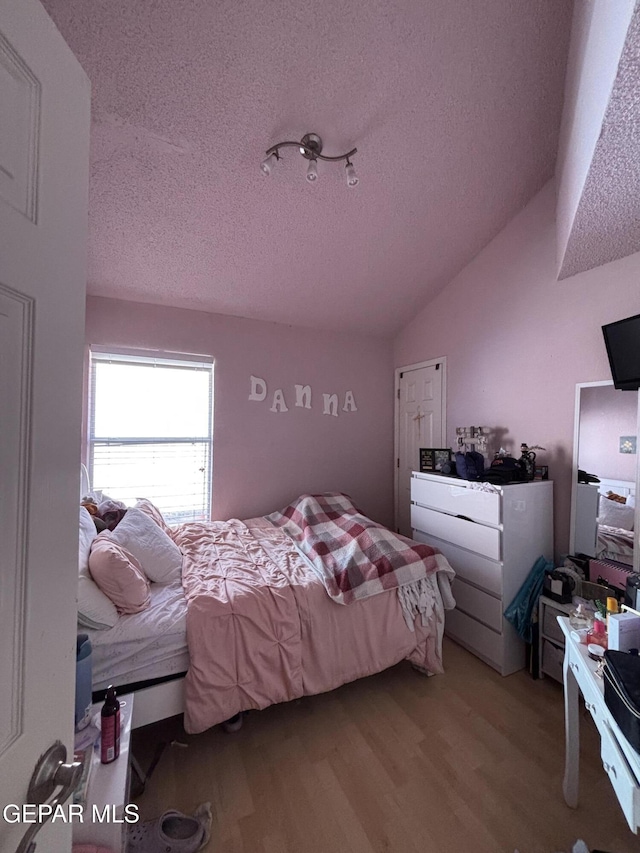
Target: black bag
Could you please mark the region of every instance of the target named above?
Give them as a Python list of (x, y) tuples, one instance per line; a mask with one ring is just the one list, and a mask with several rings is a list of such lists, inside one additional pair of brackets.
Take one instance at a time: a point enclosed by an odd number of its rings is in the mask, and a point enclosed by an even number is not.
[(606, 705), (623, 733), (635, 750), (640, 752), (640, 657), (637, 652), (633, 653), (611, 650), (606, 650), (604, 656), (605, 663), (604, 670), (604, 696)]
[(456, 452), (455, 457), (457, 475), (462, 478), (468, 480), (478, 480), (482, 478), (484, 471), (484, 456), (476, 451), (469, 451), (467, 452)]
[(490, 467), (484, 472), (483, 481), (489, 482), (499, 485), (516, 482), (523, 482), (528, 480), (527, 470), (521, 461), (509, 456), (502, 456), (493, 460)]

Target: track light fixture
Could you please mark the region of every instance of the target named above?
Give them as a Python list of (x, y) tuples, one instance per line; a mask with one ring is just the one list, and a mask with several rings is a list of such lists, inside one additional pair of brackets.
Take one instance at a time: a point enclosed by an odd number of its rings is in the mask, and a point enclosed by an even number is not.
[(279, 142), (267, 150), (265, 159), (261, 162), (261, 171), (266, 176), (270, 175), (277, 162), (281, 159), (279, 151), (285, 147), (297, 147), (301, 155), (309, 161), (306, 177), (310, 183), (314, 183), (318, 180), (317, 160), (334, 162), (345, 161), (347, 187), (355, 187), (359, 182), (354, 166), (350, 159), (357, 151), (356, 147), (343, 155), (333, 156), (322, 155), (323, 145), (322, 139), (316, 134), (308, 133), (303, 136), (302, 140), (298, 142), (290, 141)]

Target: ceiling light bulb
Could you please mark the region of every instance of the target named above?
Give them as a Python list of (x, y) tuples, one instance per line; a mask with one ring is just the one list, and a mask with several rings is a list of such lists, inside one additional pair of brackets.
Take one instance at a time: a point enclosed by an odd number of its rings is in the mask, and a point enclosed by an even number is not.
[(269, 176), (278, 159), (277, 154), (274, 152), (262, 161), (260, 169), (265, 176)]
[(347, 162), (346, 169), (347, 181), (348, 187), (355, 187), (360, 182), (356, 174), (354, 166), (351, 162)]
[(314, 182), (318, 179), (317, 166), (317, 160), (314, 158), (309, 161), (306, 178), (310, 182)]

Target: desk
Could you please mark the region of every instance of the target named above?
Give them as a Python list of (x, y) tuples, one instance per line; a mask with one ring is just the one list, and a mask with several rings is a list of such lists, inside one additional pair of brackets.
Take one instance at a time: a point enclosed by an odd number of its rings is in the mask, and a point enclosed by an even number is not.
[(572, 637), (568, 617), (558, 617), (558, 622), (565, 637), (565, 651), (563, 669), (565, 712), (565, 732), (566, 742), (565, 773), (563, 787), (564, 798), (568, 806), (575, 808), (578, 804), (579, 770), (579, 695), (583, 696), (586, 709), (590, 712), (601, 738), (601, 759), (630, 828), (636, 834), (640, 825), (640, 754), (633, 749), (612, 717), (605, 703), (603, 679), (595, 675), (596, 663), (588, 657), (585, 645), (577, 643)]

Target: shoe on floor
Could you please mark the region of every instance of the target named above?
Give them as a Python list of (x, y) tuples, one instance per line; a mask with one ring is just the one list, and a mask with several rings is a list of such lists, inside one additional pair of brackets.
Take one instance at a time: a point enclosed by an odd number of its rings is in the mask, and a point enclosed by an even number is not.
[(174, 810), (167, 811), (158, 819), (130, 825), (128, 829), (128, 853), (195, 853), (209, 842), (212, 818), (210, 803), (205, 803), (197, 807), (192, 817)]
[(228, 733), (236, 732), (242, 727), (243, 721), (243, 714), (244, 713), (240, 712), (222, 723), (223, 730)]

